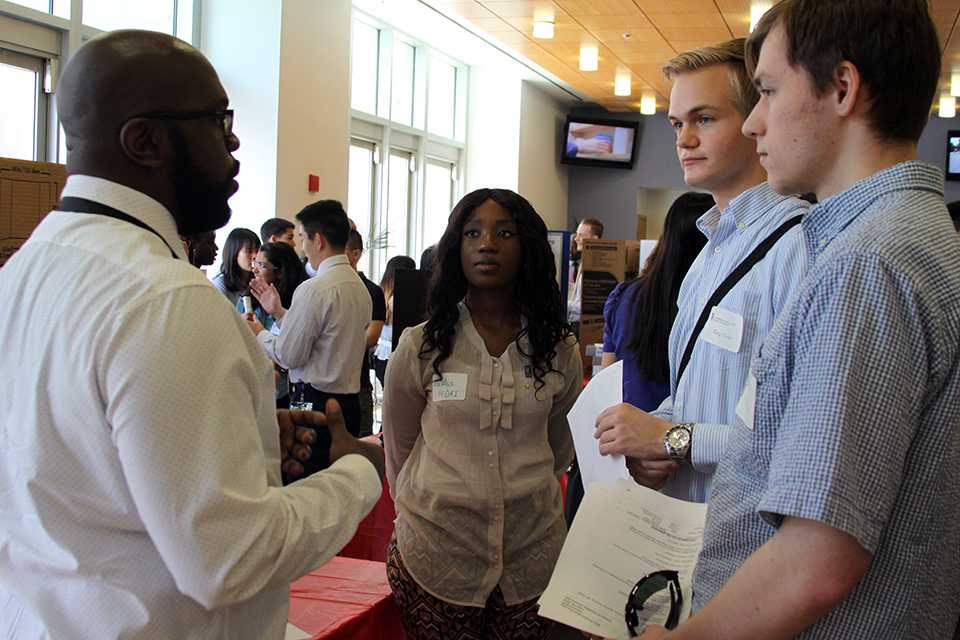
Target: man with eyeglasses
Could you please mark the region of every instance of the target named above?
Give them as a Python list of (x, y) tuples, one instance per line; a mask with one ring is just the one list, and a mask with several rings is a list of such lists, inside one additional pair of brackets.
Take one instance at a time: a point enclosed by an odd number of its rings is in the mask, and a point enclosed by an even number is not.
[[(281, 639), (285, 634), (290, 582), (328, 561), (353, 536), (357, 525), (381, 495), (382, 451), (348, 436), (335, 402), (327, 406), (329, 420), (317, 412), (274, 411), (274, 370), (239, 315), (187, 259), (178, 237), (210, 231), (227, 223), (239, 165), (231, 154), (239, 147), (225, 93), (212, 66), (195, 48), (164, 34), (122, 30), (92, 39), (76, 52), (64, 70), (57, 91), (59, 116), (67, 137), (69, 177), (60, 202), (0, 272), (0, 293), (10, 306), (0, 319), (0, 495), (0, 636), (10, 639), (199, 638)], [(296, 472), (308, 451), (294, 445), (296, 431), (306, 443), (317, 435), (296, 425), (329, 426), (334, 466), (291, 487), (281, 487), (281, 470)]]

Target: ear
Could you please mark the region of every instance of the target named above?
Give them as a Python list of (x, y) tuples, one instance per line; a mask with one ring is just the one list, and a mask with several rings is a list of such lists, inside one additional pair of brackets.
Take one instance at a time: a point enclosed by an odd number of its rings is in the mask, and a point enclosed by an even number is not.
[(860, 91), (861, 87), (859, 72), (855, 65), (848, 61), (843, 61), (837, 68), (835, 73), (836, 109), (839, 116), (850, 116), (864, 99)]
[(153, 168), (158, 168), (166, 164), (166, 150), (169, 145), (169, 141), (165, 128), (157, 126), (157, 121), (141, 118), (135, 118), (126, 122), (120, 130), (120, 142), (122, 150), (129, 159), (136, 164)]

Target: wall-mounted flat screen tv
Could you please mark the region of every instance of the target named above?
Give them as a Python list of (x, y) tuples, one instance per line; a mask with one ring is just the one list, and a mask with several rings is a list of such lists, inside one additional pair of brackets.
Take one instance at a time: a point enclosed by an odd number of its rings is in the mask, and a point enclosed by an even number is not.
[(562, 147), (561, 163), (565, 164), (632, 169), (637, 155), (638, 132), (639, 122), (634, 122), (588, 117), (568, 116), (564, 131), (564, 143)]
[(945, 179), (951, 181), (960, 181), (960, 130), (949, 130), (947, 137), (947, 151)]

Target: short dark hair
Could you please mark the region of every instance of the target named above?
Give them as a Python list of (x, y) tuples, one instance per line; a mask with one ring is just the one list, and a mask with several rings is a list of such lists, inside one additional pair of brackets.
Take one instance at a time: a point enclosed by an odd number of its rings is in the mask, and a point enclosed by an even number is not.
[(283, 218), (271, 218), (264, 222), (260, 229), (260, 234), (262, 242), (269, 242), (272, 236), (278, 237), (284, 234), (286, 230), (295, 228), (295, 224)]
[(344, 250), (348, 241), (350, 228), (349, 221), (342, 204), (336, 200), (328, 199), (309, 204), (296, 214), (296, 218), (301, 224), (309, 239), (313, 239), (319, 232), (333, 248), (338, 251)]
[(927, 0), (783, 0), (766, 12), (749, 38), (746, 47), (748, 68), (752, 74), (755, 70), (764, 40), (777, 26), (783, 29), (787, 60), (794, 66), (807, 71), (816, 94), (820, 97), (833, 84), (836, 70), (842, 62), (848, 61), (856, 67), (869, 104), (867, 114), (869, 124), (876, 135), (884, 142), (918, 141), (927, 123), (940, 77), (941, 57), (936, 28), (930, 16)]
[(362, 235), (355, 229), (351, 228), (349, 233), (348, 240), (345, 247), (350, 250), (359, 250), (362, 252), (364, 249), (364, 245)]
[(588, 217), (583, 219), (580, 223), (582, 225), (584, 224), (591, 228), (593, 234), (597, 236), (597, 238), (602, 238), (604, 231), (604, 226), (599, 220), (595, 218)]

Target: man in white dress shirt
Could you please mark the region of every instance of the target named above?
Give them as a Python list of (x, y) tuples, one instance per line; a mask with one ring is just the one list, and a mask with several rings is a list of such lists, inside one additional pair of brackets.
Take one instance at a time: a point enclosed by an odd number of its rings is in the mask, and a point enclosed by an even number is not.
[[(362, 359), (366, 341), (366, 329), (372, 318), (372, 302), (369, 293), (345, 253), (351, 226), (341, 203), (335, 200), (321, 200), (307, 206), (297, 214), (303, 251), (317, 275), (302, 283), (295, 291), (290, 308), (277, 323), (280, 327), (279, 337), (265, 330), (251, 314), (247, 314), (248, 321), (268, 357), (289, 371), (292, 408), (299, 403), (319, 409), (331, 398), (336, 400), (342, 409), (347, 429), (354, 437), (359, 434), (362, 420), (359, 396)], [(320, 430), (310, 458), (304, 462), (304, 477), (329, 467), (329, 438)], [(292, 474), (289, 479), (300, 477)]]
[(51, 212), (0, 272), (0, 293), (9, 306), (0, 319), (0, 494), (0, 637), (17, 640), (46, 638), (283, 639), (289, 603), (289, 583), (326, 562), (343, 547), (381, 494), (382, 451), (348, 437), (331, 403), (330, 425), (338, 460), (329, 470), (290, 487), (281, 487), (281, 469), (297, 470), (287, 454), (296, 422), (324, 427), (322, 414), (275, 411), (273, 369), (235, 310), (187, 259), (177, 235), (205, 232), (227, 223), (239, 165), (231, 154), (239, 146), (225, 92), (212, 66), (196, 49), (166, 34), (121, 30), (99, 36), (81, 47), (67, 64), (57, 89), (58, 109), (69, 149), (68, 178), (58, 211)]

